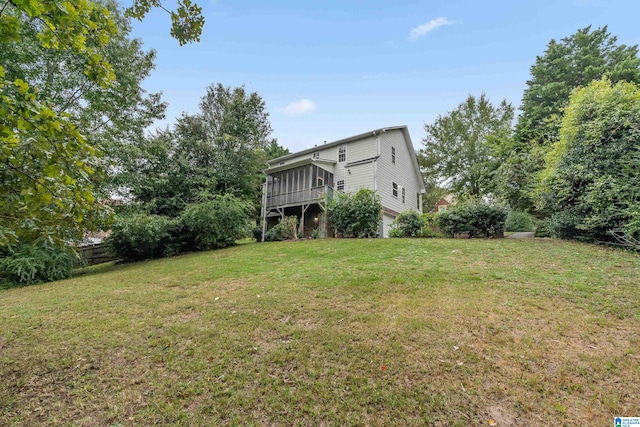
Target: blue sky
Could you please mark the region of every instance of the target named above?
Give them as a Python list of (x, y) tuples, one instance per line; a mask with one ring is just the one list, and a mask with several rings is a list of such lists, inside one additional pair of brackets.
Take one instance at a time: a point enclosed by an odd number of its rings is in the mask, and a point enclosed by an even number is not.
[(495, 104), (504, 98), (519, 106), (531, 66), (552, 38), (563, 38), (588, 25), (596, 27), (606, 25), (619, 42), (629, 45), (640, 43), (640, 1), (635, 0), (441, 1), (410, 1), (352, 0), (299, 1), (198, 0), (206, 20), (201, 42), (180, 47), (169, 35), (170, 20), (167, 14), (156, 9), (141, 23), (135, 21), (133, 36), (143, 39), (145, 48), (157, 50), (157, 68), (143, 86), (151, 92), (162, 91), (169, 105), (167, 119), (157, 126), (171, 124), (183, 111), (197, 113), (199, 100), (208, 85), (219, 82), (231, 86), (245, 85), (248, 90), (258, 92), (266, 103), (275, 136), (281, 145), (295, 151), (385, 126), (408, 124), (415, 148), (422, 148), (423, 125), (453, 109), (470, 94), (479, 95), (484, 91)]

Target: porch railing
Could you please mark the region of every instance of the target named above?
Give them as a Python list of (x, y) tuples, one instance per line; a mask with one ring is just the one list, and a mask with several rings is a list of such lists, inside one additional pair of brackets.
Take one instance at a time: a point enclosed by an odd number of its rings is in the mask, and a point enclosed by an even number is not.
[(268, 208), (286, 205), (324, 201), (330, 201), (333, 196), (333, 188), (327, 185), (323, 186), (319, 186), (293, 191), (275, 194), (267, 194), (266, 199), (266, 207)]

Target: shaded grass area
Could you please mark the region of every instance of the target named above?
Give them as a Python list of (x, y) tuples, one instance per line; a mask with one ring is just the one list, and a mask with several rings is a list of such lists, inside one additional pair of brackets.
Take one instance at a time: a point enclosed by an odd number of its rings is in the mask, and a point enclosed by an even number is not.
[(501, 425), (609, 425), (613, 417), (640, 415), (640, 261), (634, 254), (585, 245), (547, 240), (440, 240), (380, 239), (376, 240), (325, 240), (241, 245), (230, 249), (135, 264), (104, 267), (67, 281), (0, 292), (0, 425), (420, 425), (451, 426), (486, 425), (491, 418)]

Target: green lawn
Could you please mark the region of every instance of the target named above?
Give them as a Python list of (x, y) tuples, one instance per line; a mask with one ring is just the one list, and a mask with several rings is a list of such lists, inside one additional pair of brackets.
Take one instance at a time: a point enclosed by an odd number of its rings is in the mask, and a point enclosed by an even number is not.
[(122, 425), (396, 425), (485, 426), (493, 418), (499, 426), (611, 426), (614, 416), (640, 416), (640, 259), (633, 254), (592, 246), (548, 240), (439, 240), (380, 239), (376, 240), (325, 240), (241, 245), (235, 248), (129, 265), (100, 267), (76, 279), (0, 292), (0, 425), (68, 425), (97, 426)]

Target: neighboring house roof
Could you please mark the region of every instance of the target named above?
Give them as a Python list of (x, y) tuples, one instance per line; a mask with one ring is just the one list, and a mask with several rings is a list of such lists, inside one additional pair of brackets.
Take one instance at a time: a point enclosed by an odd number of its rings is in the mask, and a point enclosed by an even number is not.
[[(266, 171), (267, 173), (276, 172), (282, 170), (286, 170), (296, 166), (301, 166), (310, 163), (305, 161), (296, 162), (292, 164), (278, 165), (281, 162), (307, 154), (311, 154), (318, 151), (318, 150), (342, 145), (368, 137), (372, 135), (376, 136), (387, 131), (394, 130), (401, 130), (412, 160), (414, 172), (420, 185), (420, 189), (423, 194), (425, 190), (423, 179), (410, 135), (406, 125), (401, 126), (394, 126), (377, 129), (328, 143), (303, 150), (273, 159), (268, 161), (269, 167)], [(329, 162), (336, 163), (329, 160), (315, 158), (314, 161), (319, 162)], [(370, 161), (375, 159), (366, 159)]]

